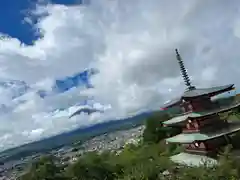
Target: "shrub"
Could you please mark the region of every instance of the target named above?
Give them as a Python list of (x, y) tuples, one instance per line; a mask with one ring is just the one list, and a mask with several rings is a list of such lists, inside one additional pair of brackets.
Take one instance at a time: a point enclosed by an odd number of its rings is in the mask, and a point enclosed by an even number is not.
[(158, 113), (154, 114), (146, 119), (146, 123), (145, 128), (143, 134), (143, 141), (146, 143), (157, 143), (162, 140), (170, 136), (173, 136), (177, 134), (181, 133), (181, 128), (164, 127), (162, 123), (162, 122), (170, 119), (172, 117), (167, 114), (161, 114)]

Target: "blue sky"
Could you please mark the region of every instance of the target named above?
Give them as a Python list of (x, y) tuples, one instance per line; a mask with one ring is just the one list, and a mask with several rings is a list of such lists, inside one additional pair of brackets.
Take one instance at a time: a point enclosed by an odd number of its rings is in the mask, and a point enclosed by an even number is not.
[[(23, 23), (23, 20), (25, 16), (24, 11), (34, 6), (34, 4), (38, 1), (36, 0), (2, 0), (0, 6), (0, 32), (5, 33), (13, 37), (17, 38), (23, 42), (27, 44), (31, 44), (33, 40), (37, 39), (37, 37), (29, 24)], [(76, 2), (80, 2), (82, 1), (72, 0), (51, 0), (52, 3), (69, 5), (70, 4), (75, 4)]]
[[(38, 38), (29, 24), (23, 22), (23, 20), (26, 15), (26, 11), (29, 9), (34, 7), (37, 1), (38, 0), (5, 0), (1, 3), (0, 8), (0, 32), (10, 35), (11, 37), (19, 39), (22, 42), (26, 44), (31, 45), (33, 41), (37, 39)], [(60, 80), (57, 80), (56, 83), (57, 89), (62, 92), (63, 92), (75, 86), (78, 86), (82, 81), (86, 81), (88, 85), (87, 75), (87, 71), (84, 72), (75, 74)], [(73, 0), (52, 0), (51, 2), (55, 4), (60, 4), (69, 5), (79, 3), (81, 3), (81, 1)]]

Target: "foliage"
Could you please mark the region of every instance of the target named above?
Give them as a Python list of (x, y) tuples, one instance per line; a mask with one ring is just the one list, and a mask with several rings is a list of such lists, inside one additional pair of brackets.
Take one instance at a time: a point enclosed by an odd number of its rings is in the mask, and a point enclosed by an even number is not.
[[(239, 179), (240, 175), (240, 163), (232, 157), (228, 150), (225, 150), (220, 159), (220, 165), (212, 168), (200, 167), (178, 167), (169, 160), (168, 154), (166, 154), (166, 149), (159, 143), (157, 144), (142, 144), (138, 146), (133, 145), (131, 146), (126, 146), (119, 155), (109, 152), (105, 152), (101, 154), (94, 152), (87, 153), (78, 159), (78, 161), (67, 167), (67, 169), (61, 171), (54, 163), (58, 162), (51, 157), (43, 157), (32, 165), (30, 171), (21, 178), (21, 180), (44, 180), (42, 179), (51, 180), (57, 179), (74, 180), (103, 180), (101, 179), (110, 180), (156, 180), (165, 179), (190, 180), (194, 179), (203, 180), (207, 180), (211, 179), (215, 180), (222, 179), (233, 179), (231, 180)], [(163, 173), (166, 169), (169, 173), (166, 175)]]
[(166, 132), (164, 128), (162, 126), (161, 122), (168, 119), (168, 116), (166, 115), (161, 117), (161, 118), (155, 114), (151, 115), (146, 121), (145, 129), (143, 134), (143, 138), (144, 142), (149, 142), (156, 143), (160, 141), (160, 140), (165, 138), (166, 136)]
[(164, 127), (163, 126), (162, 122), (168, 120), (172, 117), (168, 114), (162, 114), (154, 113), (153, 115), (146, 119), (146, 123), (145, 128), (143, 135), (143, 141), (149, 143), (157, 143), (162, 140), (168, 137), (169, 136), (173, 136), (181, 132), (181, 130), (180, 128), (176, 128)]
[(88, 153), (83, 157), (79, 158), (77, 162), (68, 167), (66, 171), (66, 175), (69, 179), (73, 179), (75, 178), (85, 180), (103, 180), (103, 179), (107, 180), (111, 180), (115, 178), (116, 177), (115, 172), (116, 174), (117, 167), (110, 163), (108, 158), (110, 157), (110, 154), (106, 154), (100, 155), (94, 152), (90, 152), (92, 153)]
[[(227, 148), (220, 156), (219, 166), (210, 168), (205, 166), (199, 167), (180, 167), (170, 161), (168, 151), (165, 146), (161, 142), (154, 144), (142, 144), (138, 146), (133, 145), (131, 146), (126, 146), (120, 154), (118, 154), (107, 152), (100, 154), (96, 152), (89, 152), (78, 158), (78, 161), (70, 165), (65, 169), (61, 169), (61, 167), (56, 166), (56, 162), (52, 158), (46, 157), (41, 158), (38, 162), (34, 163), (28, 173), (20, 179), (22, 180), (59, 180), (63, 179), (68, 180), (159, 180), (163, 179), (170, 180), (190, 180), (194, 179), (199, 180), (223, 180), (227, 179), (232, 180), (236, 180), (240, 178), (240, 164), (238, 159), (234, 158)], [(167, 171), (167, 174), (163, 173)]]
[(61, 171), (61, 167), (57, 167), (56, 164), (57, 159), (55, 157), (49, 156), (43, 156), (37, 161), (32, 164), (29, 171), (21, 177), (20, 176), (19, 180), (40, 180), (44, 179), (49, 180), (53, 180), (57, 179), (61, 180), (65, 179), (63, 175), (62, 177)]
[(44, 156), (34, 163), (32, 165), (25, 175), (23, 175), (19, 180), (163, 180), (226, 180), (235, 180), (240, 179), (240, 162), (238, 156), (232, 154), (232, 148), (237, 148), (239, 133), (232, 139), (234, 146), (225, 148), (220, 155), (219, 160), (219, 165), (211, 168), (205, 166), (197, 167), (186, 167), (177, 165), (172, 163), (169, 158), (170, 155), (180, 152), (182, 147), (173, 145), (166, 146), (164, 140), (167, 137), (179, 133), (179, 129), (168, 129), (162, 126), (162, 122), (169, 119), (169, 115), (159, 113), (161, 114), (154, 114), (146, 120), (146, 127), (143, 134), (143, 141), (137, 145), (131, 144), (126, 145), (119, 153), (106, 151), (102, 153), (94, 152), (88, 152), (79, 157), (77, 161), (71, 164), (66, 167), (62, 166), (58, 159), (50, 156)]

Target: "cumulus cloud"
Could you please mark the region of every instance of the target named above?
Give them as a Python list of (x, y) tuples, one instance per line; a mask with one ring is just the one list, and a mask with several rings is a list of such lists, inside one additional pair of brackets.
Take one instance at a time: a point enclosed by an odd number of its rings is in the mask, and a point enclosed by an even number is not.
[[(239, 87), (238, 79), (239, 75), (240, 55), (238, 48), (240, 44), (240, 26), (239, 1), (234, 0), (229, 3), (223, 0), (203, 1), (191, 0), (132, 0), (93, 0), (85, 6), (81, 5), (69, 6), (49, 4), (38, 6), (32, 15), (40, 17), (37, 23), (32, 27), (42, 36), (30, 46), (22, 44), (18, 39), (2, 36), (0, 43), (0, 78), (22, 80), (34, 89), (12, 102), (11, 91), (4, 91), (4, 97), (0, 98), (2, 104), (15, 103), (16, 108), (10, 113), (0, 116), (0, 138), (1, 150), (78, 127), (105, 121), (110, 119), (123, 118), (137, 112), (159, 108), (166, 100), (180, 94), (184, 87), (175, 58), (174, 49), (178, 48), (185, 61), (186, 66), (194, 84), (202, 87), (207, 86), (234, 83)], [(50, 90), (55, 79), (65, 77), (92, 67), (98, 69), (99, 73), (91, 79), (94, 89), (86, 90), (75, 88), (68, 92), (42, 99), (34, 93), (39, 86)], [(71, 106), (78, 101), (82, 101), (86, 96), (94, 96), (95, 101), (110, 107), (104, 114), (92, 116), (79, 116), (73, 119), (67, 119), (70, 110), (66, 108)], [(65, 107), (64, 111), (51, 113), (53, 109)], [(32, 17), (27, 17), (29, 23)]]

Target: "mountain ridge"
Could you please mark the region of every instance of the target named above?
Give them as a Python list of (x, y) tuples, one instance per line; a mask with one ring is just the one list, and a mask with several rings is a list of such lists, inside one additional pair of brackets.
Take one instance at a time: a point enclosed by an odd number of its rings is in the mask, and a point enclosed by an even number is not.
[(31, 154), (48, 152), (49, 151), (73, 144), (74, 142), (78, 141), (84, 141), (99, 135), (113, 131), (121, 130), (122, 129), (127, 129), (136, 126), (144, 124), (145, 118), (146, 118), (153, 112), (145, 112), (129, 118), (117, 120), (111, 120), (103, 123), (99, 123), (88, 127), (81, 127), (77, 129), (59, 134), (51, 137), (46, 138), (33, 142), (16, 147), (5, 150), (1, 152), (0, 153), (0, 160), (3, 162), (20, 158), (31, 155)]

